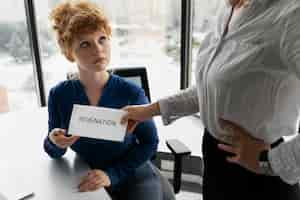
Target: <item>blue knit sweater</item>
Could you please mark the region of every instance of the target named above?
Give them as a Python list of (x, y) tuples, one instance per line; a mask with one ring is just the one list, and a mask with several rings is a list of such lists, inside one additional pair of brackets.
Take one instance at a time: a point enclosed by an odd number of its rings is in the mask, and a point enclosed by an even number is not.
[[(158, 140), (157, 131), (154, 123), (151, 119), (139, 124), (133, 133), (126, 135), (124, 142), (116, 142), (87, 138), (79, 138), (70, 148), (77, 153), (94, 169), (100, 169), (107, 173), (111, 181), (111, 189), (115, 189), (129, 177), (134, 175), (136, 169), (142, 164), (151, 158), (157, 152)], [(49, 94), (48, 103), (49, 120), (48, 121), (48, 134), (54, 128), (62, 128), (67, 130), (69, 125), (72, 109), (74, 104), (89, 105), (89, 101), (85, 92), (83, 86), (79, 80), (68, 80), (60, 83), (51, 89)], [(104, 87), (98, 106), (113, 108), (121, 108), (128, 105), (144, 104), (148, 102), (143, 90), (137, 86), (115, 75), (110, 75), (109, 79)], [(48, 136), (44, 139), (44, 148), (51, 158), (58, 158), (64, 155), (66, 150), (58, 147), (50, 141)]]

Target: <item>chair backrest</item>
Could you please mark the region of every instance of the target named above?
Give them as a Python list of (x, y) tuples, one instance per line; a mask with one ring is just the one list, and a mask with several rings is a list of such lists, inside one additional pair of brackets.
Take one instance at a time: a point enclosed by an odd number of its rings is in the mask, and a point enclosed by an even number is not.
[(139, 86), (144, 90), (145, 94), (148, 98), (149, 102), (151, 102), (150, 92), (149, 87), (148, 81), (146, 68), (144, 67), (132, 67), (128, 68), (115, 68), (108, 70), (113, 74), (115, 74)]

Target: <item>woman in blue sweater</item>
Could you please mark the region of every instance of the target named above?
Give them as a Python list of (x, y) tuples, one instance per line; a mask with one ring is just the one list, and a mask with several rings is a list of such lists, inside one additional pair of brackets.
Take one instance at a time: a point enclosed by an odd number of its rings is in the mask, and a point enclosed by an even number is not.
[(63, 81), (51, 89), (48, 100), (49, 122), (49, 130), (44, 142), (44, 148), (51, 158), (58, 158), (64, 155), (68, 147), (77, 153), (89, 164), (92, 169), (82, 180), (78, 186), (79, 191), (83, 192), (88, 191), (93, 191), (103, 187), (107, 190), (114, 200), (120, 199), (141, 200), (153, 199), (157, 200), (162, 199), (162, 194), (160, 182), (158, 177), (155, 173), (149, 159), (156, 153), (158, 142), (157, 132), (154, 124), (151, 120), (141, 123), (133, 133), (126, 135), (124, 142), (121, 143), (87, 138), (81, 138), (77, 136), (66, 136), (72, 110), (74, 104), (78, 104), (114, 108), (121, 108), (126, 105), (135, 104), (143, 104), (148, 103), (147, 99), (142, 89), (114, 75), (110, 75), (106, 70), (110, 60), (110, 46), (111, 28), (102, 10), (92, 3), (80, 1), (68, 1), (60, 4), (52, 10), (50, 17), (53, 24), (53, 28), (57, 35), (58, 43), (62, 52), (68, 60), (77, 64), (79, 73), (78, 79)]

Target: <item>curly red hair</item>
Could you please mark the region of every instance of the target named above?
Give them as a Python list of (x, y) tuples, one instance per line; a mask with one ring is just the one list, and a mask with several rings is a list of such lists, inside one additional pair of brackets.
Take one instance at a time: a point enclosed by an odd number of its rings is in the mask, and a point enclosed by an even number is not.
[(106, 33), (110, 38), (111, 34), (111, 26), (110, 26), (107, 18), (104, 14), (103, 10), (98, 7), (97, 5), (92, 3), (85, 0), (67, 0), (57, 5), (51, 12), (49, 18), (52, 23), (52, 27), (57, 37), (57, 41), (59, 45), (62, 52), (69, 61), (73, 62), (74, 60), (71, 52), (72, 44), (75, 38), (82, 34), (92, 33), (96, 31), (102, 31)]

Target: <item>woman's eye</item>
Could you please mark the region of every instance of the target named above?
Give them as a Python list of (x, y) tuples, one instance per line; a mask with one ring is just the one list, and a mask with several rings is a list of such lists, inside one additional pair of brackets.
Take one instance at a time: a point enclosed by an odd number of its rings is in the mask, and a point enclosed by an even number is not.
[(99, 38), (99, 43), (101, 44), (106, 43), (104, 42), (108, 39), (104, 36), (103, 36)]
[(87, 42), (83, 42), (81, 43), (80, 44), (80, 48), (85, 48), (89, 46), (89, 43)]

